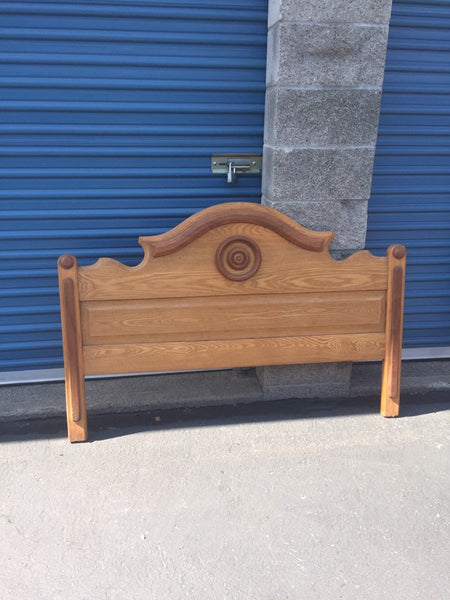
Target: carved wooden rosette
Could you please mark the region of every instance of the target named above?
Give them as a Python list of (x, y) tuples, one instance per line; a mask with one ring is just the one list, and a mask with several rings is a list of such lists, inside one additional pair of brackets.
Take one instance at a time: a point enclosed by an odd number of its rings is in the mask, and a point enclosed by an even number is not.
[(218, 246), (215, 256), (215, 263), (218, 270), (225, 278), (235, 281), (243, 281), (248, 279), (254, 275), (259, 269), (261, 262), (261, 252), (259, 247), (254, 241), (247, 237), (236, 235), (226, 239)]

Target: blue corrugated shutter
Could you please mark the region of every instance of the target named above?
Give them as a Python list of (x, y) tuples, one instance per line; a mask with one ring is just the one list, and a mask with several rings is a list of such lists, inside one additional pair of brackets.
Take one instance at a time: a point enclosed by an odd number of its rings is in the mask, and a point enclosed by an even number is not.
[(94, 2), (3, 2), (0, 6), (0, 153), (2, 186), (0, 192), (0, 370), (7, 371), (59, 367), (62, 363), (56, 269), (56, 258), (63, 252), (75, 253), (83, 264), (93, 262), (101, 253), (132, 265), (140, 261), (136, 236), (162, 233), (199, 209), (218, 202), (239, 201), (260, 202), (261, 179), (257, 176), (242, 176), (237, 185), (226, 185), (225, 177), (210, 174), (210, 157), (213, 152), (262, 152), (267, 22), (267, 0), (231, 0), (223, 4), (204, 0), (126, 1), (111, 0)]
[(450, 83), (450, 5), (448, 1), (412, 1), (394, 0), (388, 47), (378, 142), (375, 161), (372, 194), (369, 204), (367, 247), (377, 252), (388, 244), (398, 242), (404, 243), (408, 248), (404, 339), (405, 347), (450, 347)]

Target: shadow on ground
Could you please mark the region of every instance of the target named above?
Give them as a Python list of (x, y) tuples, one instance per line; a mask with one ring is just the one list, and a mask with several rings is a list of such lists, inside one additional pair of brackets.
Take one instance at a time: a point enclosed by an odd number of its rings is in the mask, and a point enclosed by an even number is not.
[[(127, 413), (89, 414), (89, 442), (98, 441), (127, 435), (140, 431), (148, 431), (160, 429), (213, 426), (231, 424), (298, 419), (347, 416), (353, 415), (373, 414), (379, 412), (379, 397), (324, 400), (310, 400), (294, 399), (208, 407), (162, 409)], [(0, 422), (0, 442), (17, 441), (23, 436), (34, 437), (49, 436), (66, 437), (66, 421), (62, 416), (57, 418), (37, 419), (4, 422)], [(408, 418), (442, 411), (450, 409), (450, 395), (447, 391), (403, 395), (400, 418)]]

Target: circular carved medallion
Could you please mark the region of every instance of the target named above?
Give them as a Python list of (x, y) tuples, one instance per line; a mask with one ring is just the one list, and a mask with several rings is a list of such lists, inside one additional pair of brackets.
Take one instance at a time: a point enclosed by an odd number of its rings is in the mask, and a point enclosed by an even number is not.
[(254, 275), (259, 269), (261, 262), (261, 252), (257, 244), (252, 240), (244, 236), (233, 236), (228, 238), (221, 243), (216, 252), (215, 259), (216, 267), (223, 276), (230, 280), (241, 281), (248, 279)]

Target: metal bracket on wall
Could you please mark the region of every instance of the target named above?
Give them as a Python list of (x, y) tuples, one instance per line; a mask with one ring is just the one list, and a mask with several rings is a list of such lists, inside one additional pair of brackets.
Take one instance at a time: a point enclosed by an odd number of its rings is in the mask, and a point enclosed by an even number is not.
[(211, 158), (211, 169), (214, 174), (226, 174), (227, 178), (227, 183), (237, 183), (238, 175), (252, 173), (260, 173), (262, 166), (262, 155), (258, 154), (214, 154)]

